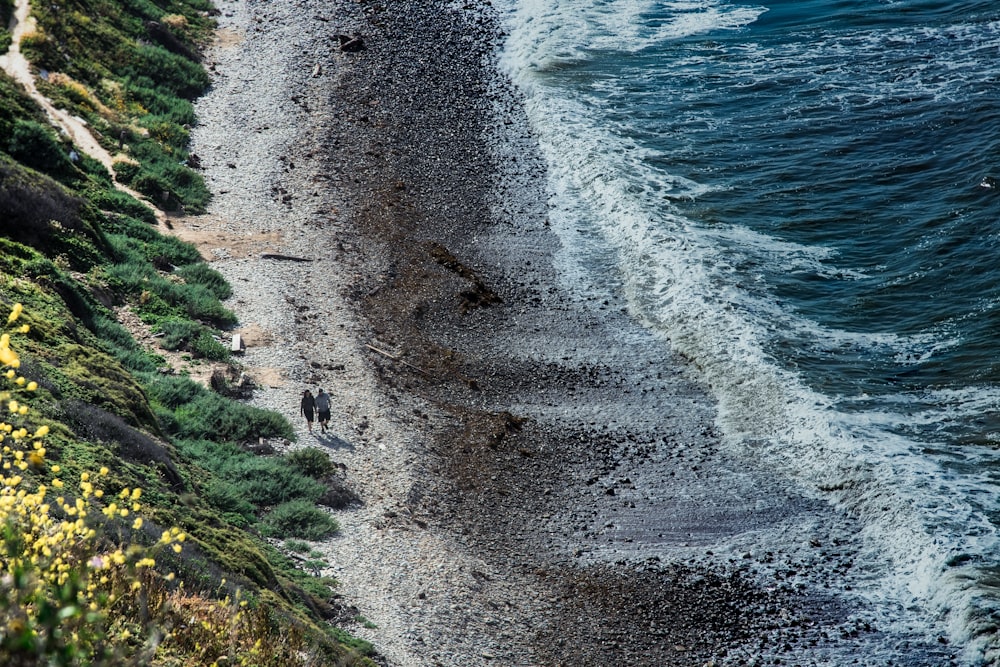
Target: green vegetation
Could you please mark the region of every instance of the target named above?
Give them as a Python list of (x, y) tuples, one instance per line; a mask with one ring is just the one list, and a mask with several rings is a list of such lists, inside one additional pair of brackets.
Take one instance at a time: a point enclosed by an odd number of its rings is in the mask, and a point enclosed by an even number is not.
[(315, 479), (322, 479), (333, 472), (334, 466), (328, 454), (323, 450), (313, 447), (307, 447), (290, 452), (286, 457), (289, 464), (301, 473)]
[(335, 521), (312, 503), (301, 500), (293, 500), (280, 504), (266, 516), (263, 523), (266, 535), (279, 538), (289, 537), (313, 540), (319, 540), (329, 536), (336, 532), (339, 528)]
[[(232, 293), (225, 279), (204, 262), (194, 247), (158, 232), (149, 206), (116, 189), (106, 169), (74, 148), (16, 83), (0, 72), (0, 309), (17, 307), (17, 366), (0, 340), (0, 364), (14, 385), (0, 397), (31, 405), (31, 413), (14, 413), (14, 427), (25, 425), (22, 447), (0, 453), (19, 470), (17, 484), (7, 477), (6, 488), (28, 490), (15, 501), (37, 508), (42, 486), (59, 527), (71, 516), (84, 520), (69, 552), (52, 552), (72, 566), (65, 580), (48, 580), (43, 569), (2, 570), (15, 585), (0, 600), (0, 662), (14, 664), (211, 664), (225, 656), (235, 665), (371, 665), (372, 646), (328, 625), (334, 580), (319, 576), (325, 564), (312, 550), (305, 559), (286, 556), (263, 538), (321, 539), (337, 530), (336, 521), (317, 505), (333, 465), (322, 450), (302, 450), (286, 457), (254, 455), (243, 446), (263, 438), (294, 439), (294, 431), (282, 416), (234, 401), (184, 376), (163, 373), (164, 356), (139, 344), (120, 322), (119, 313), (126, 308), (161, 338), (162, 347), (221, 364), (234, 364), (220, 340), (237, 318), (220, 303)], [(212, 28), (208, 4), (200, 0), (59, 0), (32, 6), (39, 28), (21, 47), (34, 66), (48, 72), (37, 84), (55, 103), (86, 119), (106, 148), (118, 156), (118, 174), (162, 208), (200, 211), (209, 195), (198, 173), (188, 168), (188, 128), (196, 122), (191, 102), (209, 82), (195, 55)], [(0, 550), (0, 568), (15, 567), (33, 524), (0, 515), (5, 550)], [(125, 559), (102, 582), (97, 567), (117, 552)], [(13, 3), (0, 0), (0, 19), (5, 27)], [(0, 29), (0, 48), (10, 36)]]
[[(146, 1), (84, 0), (64, 0), (58, 4), (36, 3), (31, 9), (38, 28), (22, 42), (22, 50), (34, 66), (49, 72), (46, 78), (38, 82), (39, 90), (56, 104), (85, 119), (97, 131), (106, 150), (125, 154), (116, 169), (120, 179), (168, 211), (182, 207), (190, 212), (203, 212), (210, 196), (201, 176), (188, 166), (188, 127), (196, 122), (190, 101), (205, 91), (210, 80), (198, 61), (198, 46), (211, 31), (210, 4), (196, 0), (174, 0), (161, 4)], [(66, 166), (53, 160), (50, 149), (43, 172), (54, 176)], [(37, 143), (46, 139), (36, 133), (27, 138)]]
[(11, 43), (12, 37), (10, 33), (7, 29), (14, 12), (14, 5), (13, 0), (0, 0), (0, 53), (5, 52), (9, 47)]

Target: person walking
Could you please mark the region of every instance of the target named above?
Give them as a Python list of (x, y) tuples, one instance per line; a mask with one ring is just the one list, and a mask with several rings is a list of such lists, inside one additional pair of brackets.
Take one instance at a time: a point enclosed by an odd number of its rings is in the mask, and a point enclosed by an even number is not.
[(318, 419), (323, 433), (327, 432), (328, 428), (328, 423), (330, 419), (330, 413), (331, 407), (329, 395), (320, 388), (315, 399), (315, 406), (318, 413)]
[(303, 393), (300, 406), (300, 414), (305, 417), (309, 433), (312, 433), (312, 429), (314, 418), (314, 412), (316, 405), (315, 400), (311, 392), (307, 389)]

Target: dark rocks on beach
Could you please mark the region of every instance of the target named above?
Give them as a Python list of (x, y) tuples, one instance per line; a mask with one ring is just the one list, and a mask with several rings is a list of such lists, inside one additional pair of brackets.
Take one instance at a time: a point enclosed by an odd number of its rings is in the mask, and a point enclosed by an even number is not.
[[(393, 401), (425, 401), (450, 415), (447, 420), (423, 418), (418, 408), (413, 424), (429, 437), (428, 465), (441, 472), (433, 493), (414, 498), (409, 508), (432, 528), (452, 532), (545, 608), (533, 634), (516, 640), (530, 645), (532, 664), (595, 664), (699, 665), (722, 654), (735, 654), (769, 633), (783, 642), (799, 642), (782, 617), (766, 609), (788, 609), (796, 619), (807, 604), (790, 589), (758, 587), (747, 564), (590, 562), (598, 538), (615, 533), (595, 521), (637, 494), (632, 467), (654, 459), (678, 429), (710, 432), (711, 412), (675, 418), (672, 401), (708, 403), (697, 388), (656, 378), (648, 361), (615, 349), (615, 336), (630, 325), (615, 307), (587, 312), (559, 288), (550, 260), (557, 247), (547, 228), (541, 161), (530, 141), (511, 148), (517, 159), (501, 165), (482, 142), (495, 129), (494, 104), (502, 105), (513, 120), (519, 115), (516, 96), (490, 100), (493, 74), (482, 67), (500, 33), (486, 13), (456, 11), (438, 3), (375, 2), (366, 9), (379, 18), (366, 27), (366, 57), (353, 60), (338, 81), (336, 94), (351, 132), (338, 132), (328, 159), (354, 178), (345, 183), (358, 206), (353, 223), (363, 236), (355, 259), (366, 272), (354, 299), (378, 339), (392, 349), (405, 340), (407, 364), (375, 362)], [(711, 437), (692, 442), (687, 453), (714, 457)], [(497, 192), (504, 170), (513, 170), (519, 192)], [(585, 412), (616, 408), (610, 428)], [(379, 81), (378, 105), (371, 104), (371, 81)], [(591, 348), (604, 354), (596, 360), (578, 351)], [(435, 45), (435, 58), (421, 58), (429, 43)], [(698, 472), (687, 469), (677, 483)]]
[(337, 510), (344, 509), (361, 502), (361, 500), (355, 491), (348, 486), (346, 480), (340, 474), (330, 474), (320, 481), (326, 486), (326, 491), (317, 502), (322, 505)]

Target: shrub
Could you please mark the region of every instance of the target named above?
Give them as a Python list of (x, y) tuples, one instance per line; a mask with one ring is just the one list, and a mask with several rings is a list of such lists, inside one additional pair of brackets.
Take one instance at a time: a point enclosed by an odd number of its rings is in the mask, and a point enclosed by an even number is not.
[(280, 414), (229, 400), (210, 391), (189, 379), (160, 376), (148, 376), (147, 388), (151, 401), (165, 407), (171, 414), (161, 416), (164, 428), (171, 434), (180, 438), (194, 440), (202, 439), (220, 442), (250, 442), (262, 437), (294, 438), (294, 432), (290, 424)]
[(210, 438), (222, 441), (241, 442), (255, 441), (260, 438), (281, 437), (290, 439), (294, 434), (288, 422), (279, 414), (231, 401), (207, 391), (178, 410), (178, 416), (183, 425), (177, 435), (187, 438)]
[(306, 542), (300, 540), (290, 539), (285, 541), (284, 546), (291, 552), (300, 554), (309, 552), (311, 549), (310, 545)]
[(196, 262), (179, 268), (176, 273), (183, 278), (186, 283), (202, 285), (213, 293), (218, 299), (223, 300), (229, 298), (232, 294), (231, 286), (220, 273), (203, 262)]
[(176, 350), (187, 349), (188, 343), (197, 336), (201, 327), (196, 323), (188, 321), (171, 319), (161, 322), (160, 327), (160, 333), (164, 334), (159, 344), (165, 349), (173, 351)]
[(323, 478), (334, 470), (334, 466), (328, 454), (320, 449), (313, 447), (294, 450), (285, 456), (286, 461), (295, 469), (305, 475), (318, 480)]
[(186, 377), (157, 377), (146, 384), (150, 399), (171, 411), (176, 410), (187, 403), (195, 399), (198, 394), (205, 391), (199, 384)]
[(229, 358), (229, 349), (216, 340), (211, 330), (204, 326), (194, 322), (183, 320), (170, 319), (160, 323), (160, 331), (165, 334), (161, 342), (163, 348), (169, 350), (186, 350), (190, 352), (196, 357), (222, 361)]
[(231, 326), (237, 322), (237, 317), (233, 312), (222, 305), (216, 295), (208, 288), (200, 284), (189, 285), (185, 284), (174, 287), (167, 299), (177, 303), (183, 303), (189, 316), (195, 319), (209, 321), (221, 327)]
[(182, 98), (193, 99), (205, 91), (210, 83), (207, 73), (199, 64), (186, 59), (159, 46), (145, 45), (138, 48), (132, 61), (125, 66), (123, 73), (132, 76), (132, 82), (142, 87), (158, 88)]
[(189, 348), (194, 357), (207, 359), (215, 361), (224, 361), (229, 359), (230, 351), (228, 347), (219, 342), (211, 332), (206, 328), (202, 328), (198, 336), (191, 344)]
[[(129, 195), (116, 189), (109, 187), (107, 188), (90, 188), (85, 193), (88, 200), (101, 210), (121, 214), (135, 218), (149, 225), (156, 224), (155, 214), (149, 206)], [(120, 162), (115, 164), (116, 174), (121, 177), (120, 168), (132, 163)]]
[(105, 226), (108, 238), (114, 244), (119, 261), (124, 261), (131, 256), (135, 262), (142, 258), (149, 262), (179, 266), (202, 262), (202, 258), (196, 247), (175, 237), (162, 235), (154, 228), (134, 218), (125, 216), (117, 216), (107, 222)]
[(335, 520), (326, 513), (306, 501), (297, 500), (284, 503), (276, 507), (263, 519), (262, 526), (263, 530), (268, 536), (278, 538), (297, 538), (315, 541), (321, 540), (339, 531), (339, 526)]
[(189, 101), (171, 95), (167, 95), (154, 88), (138, 86), (130, 83), (124, 87), (125, 94), (129, 100), (138, 102), (140, 106), (156, 117), (181, 125), (194, 125), (196, 121), (193, 104)]
[(117, 178), (120, 182), (126, 185), (133, 185), (136, 178), (140, 173), (142, 169), (141, 164), (125, 160), (119, 160), (113, 163), (113, 167)]
[(184, 206), (188, 212), (197, 213), (203, 212), (210, 198), (210, 194), (202, 176), (182, 163), (187, 160), (188, 154), (182, 147), (159, 142), (151, 138), (138, 139), (130, 145), (130, 151), (133, 157), (141, 163), (141, 167), (131, 179), (131, 186), (150, 197), (162, 208)]
[(325, 491), (325, 487), (314, 479), (305, 476), (285, 466), (282, 459), (252, 456), (244, 458), (228, 460), (221, 465), (219, 471), (220, 476), (235, 485), (246, 500), (259, 507), (270, 507), (293, 500), (304, 500), (313, 506)]
[[(125, 294), (139, 294), (144, 290), (148, 289), (156, 282), (163, 279), (156, 272), (142, 257), (133, 253), (123, 254), (119, 262), (106, 268), (106, 276), (111, 287)], [(113, 236), (109, 236), (113, 247), (118, 247)]]
[(214, 477), (205, 487), (203, 491), (203, 496), (206, 501), (220, 512), (225, 520), (238, 527), (248, 527), (255, 519), (255, 507), (243, 497), (239, 489), (234, 484)]
[(71, 171), (72, 165), (67, 154), (51, 130), (34, 121), (20, 119), (15, 121), (11, 136), (7, 139), (6, 151), (13, 157), (22, 163), (37, 170), (52, 174), (64, 174)]
[(183, 150), (188, 146), (190, 137), (188, 131), (181, 125), (170, 120), (154, 116), (147, 116), (140, 123), (148, 129), (150, 138), (162, 144), (164, 144), (176, 150)]

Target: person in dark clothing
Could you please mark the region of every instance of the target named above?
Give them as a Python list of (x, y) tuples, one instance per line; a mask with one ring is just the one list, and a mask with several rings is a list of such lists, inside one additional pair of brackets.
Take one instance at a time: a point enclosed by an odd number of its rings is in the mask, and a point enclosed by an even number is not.
[(302, 397), (300, 407), (300, 414), (304, 416), (307, 422), (309, 433), (312, 433), (312, 427), (314, 419), (314, 412), (316, 404), (315, 400), (312, 394), (309, 390), (305, 390)]
[(324, 434), (328, 429), (328, 423), (330, 419), (330, 413), (331, 407), (329, 395), (321, 387), (315, 399), (315, 406), (318, 413), (318, 419), (321, 429)]

